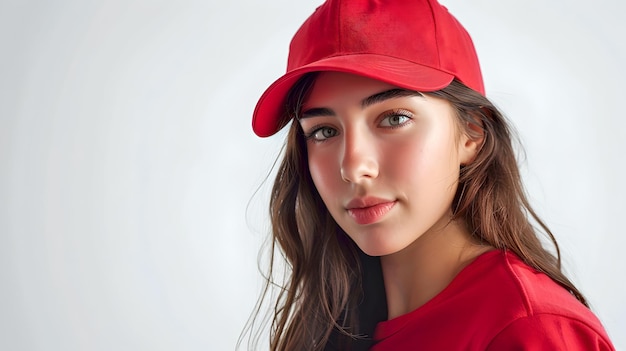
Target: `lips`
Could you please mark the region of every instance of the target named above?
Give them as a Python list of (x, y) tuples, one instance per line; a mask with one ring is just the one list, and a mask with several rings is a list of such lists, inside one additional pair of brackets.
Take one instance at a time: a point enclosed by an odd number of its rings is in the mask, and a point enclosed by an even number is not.
[(371, 197), (367, 197), (365, 198), (360, 198), (354, 199), (348, 203), (347, 208), (348, 213), (358, 224), (363, 225), (372, 224), (377, 222), (394, 207), (396, 201)]

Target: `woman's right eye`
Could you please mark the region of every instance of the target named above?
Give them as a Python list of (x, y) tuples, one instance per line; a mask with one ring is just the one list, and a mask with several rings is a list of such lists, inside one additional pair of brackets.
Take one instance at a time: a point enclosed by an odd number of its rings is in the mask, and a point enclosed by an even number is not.
[(307, 135), (307, 139), (312, 140), (317, 142), (324, 141), (328, 139), (337, 135), (337, 130), (333, 128), (329, 127), (320, 127)]

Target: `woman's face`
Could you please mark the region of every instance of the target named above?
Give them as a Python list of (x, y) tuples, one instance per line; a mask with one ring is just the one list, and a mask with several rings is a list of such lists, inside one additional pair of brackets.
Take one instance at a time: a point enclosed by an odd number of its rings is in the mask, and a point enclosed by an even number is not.
[(389, 84), (359, 76), (335, 72), (325, 72), (319, 74), (303, 106), (300, 122), (306, 137), (309, 167), (314, 184), (333, 218), (366, 254), (377, 256), (388, 255), (402, 250), (428, 233), (444, 229), (450, 219), (452, 202), (457, 188), (460, 164), (471, 161), (474, 155), (476, 144), (459, 131), (451, 105), (445, 100), (401, 89)]

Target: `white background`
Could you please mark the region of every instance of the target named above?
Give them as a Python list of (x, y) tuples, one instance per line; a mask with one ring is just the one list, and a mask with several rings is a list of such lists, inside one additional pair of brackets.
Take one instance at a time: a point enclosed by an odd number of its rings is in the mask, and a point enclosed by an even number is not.
[[(222, 1), (77, 0), (37, 1), (1, 0), (0, 5), (0, 350), (231, 350), (255, 302), (261, 282), (256, 256), (267, 233), (266, 206), (268, 184), (262, 184), (283, 138), (256, 139), (250, 128), (251, 111), (263, 89), (283, 72), (290, 36), (322, 0)], [(614, 0), (574, 1), (446, 0), (448, 6), (472, 33), (482, 63), (488, 94), (514, 122), (527, 152), (522, 169), (533, 204), (554, 231), (562, 246), (566, 271), (587, 296), (619, 350), (626, 350), (626, 294), (624, 254), (625, 144), (624, 90), (626, 57), (624, 4)]]

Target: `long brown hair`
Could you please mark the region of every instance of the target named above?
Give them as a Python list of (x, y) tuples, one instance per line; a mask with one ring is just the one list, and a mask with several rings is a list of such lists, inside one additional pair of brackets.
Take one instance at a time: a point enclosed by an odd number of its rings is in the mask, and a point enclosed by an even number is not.
[[(283, 256), (290, 271), (288, 278), (280, 288), (274, 307), (270, 337), (270, 350), (322, 350), (334, 327), (347, 339), (358, 336), (359, 331), (355, 315), (355, 303), (360, 297), (360, 271), (357, 247), (333, 220), (322, 201), (314, 185), (309, 172), (305, 139), (297, 119), (303, 102), (316, 77), (315, 73), (304, 76), (292, 89), (288, 98), (283, 124), (293, 119), (286, 141), (283, 158), (278, 170), (271, 194), (270, 209), (272, 231), (271, 256), (277, 251)], [(530, 266), (547, 275), (570, 292), (587, 307), (586, 299), (562, 272), (559, 248), (553, 234), (530, 206), (523, 188), (512, 141), (512, 134), (505, 118), (487, 98), (455, 80), (450, 85), (439, 91), (425, 93), (445, 99), (453, 106), (463, 132), (472, 137), (483, 136), (483, 144), (473, 162), (461, 167), (459, 185), (453, 206), (454, 217), (464, 220), (474, 238), (498, 249), (512, 251)], [(555, 255), (543, 247), (539, 238), (538, 233), (544, 233), (554, 245)], [(274, 283), (270, 274), (267, 287)], [(270, 273), (274, 267), (270, 261)]]

